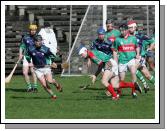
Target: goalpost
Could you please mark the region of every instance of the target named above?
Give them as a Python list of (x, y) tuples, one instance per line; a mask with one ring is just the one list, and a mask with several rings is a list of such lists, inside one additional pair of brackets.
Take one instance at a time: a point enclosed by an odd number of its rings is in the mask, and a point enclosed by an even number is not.
[(93, 73), (96, 71), (97, 67), (96, 65), (92, 63), (92, 65), (89, 69), (87, 66), (87, 61), (82, 58), (78, 55), (78, 50), (81, 44), (88, 48), (89, 50), (91, 42), (97, 37), (97, 29), (101, 26), (105, 27), (105, 23), (107, 15), (106, 10), (106, 5), (88, 5), (87, 9), (76, 37), (74, 42), (71, 48), (69, 47), (70, 49), (68, 57), (66, 61), (68, 64), (69, 62), (69, 67), (66, 71), (64, 68), (60, 76), (77, 76), (88, 75)]
[[(143, 22), (147, 31), (148, 36), (149, 34), (149, 30), (155, 25), (150, 26), (151, 21), (153, 24), (154, 20), (152, 18), (150, 21), (150, 16), (155, 14), (154, 13), (154, 6), (140, 5), (92, 5), (88, 5), (87, 9), (77, 34), (71, 48), (71, 39), (70, 37), (69, 49), (69, 53), (66, 62), (70, 64), (68, 69), (63, 69), (61, 76), (80, 76), (85, 75), (94, 74), (97, 69), (97, 65), (96, 65), (92, 63), (92, 65), (89, 69), (87, 66), (87, 60), (86, 60), (82, 58), (78, 55), (79, 50), (78, 50), (81, 45), (83, 45), (87, 48), (90, 49), (91, 42), (97, 38), (97, 30), (101, 25), (106, 30), (106, 26), (105, 22), (107, 18), (112, 18), (116, 24), (113, 26), (117, 27), (122, 21), (124, 17), (131, 16), (135, 16), (135, 21), (140, 22), (138, 23)], [(72, 15), (72, 10), (71, 8), (70, 19), (70, 31), (72, 27), (71, 21)], [(150, 14), (150, 7), (153, 9), (152, 14)], [(145, 14), (147, 15), (142, 15)]]

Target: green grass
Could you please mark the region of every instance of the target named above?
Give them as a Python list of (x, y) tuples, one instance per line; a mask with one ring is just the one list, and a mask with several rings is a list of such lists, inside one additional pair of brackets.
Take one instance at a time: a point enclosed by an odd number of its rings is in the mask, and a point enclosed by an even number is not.
[[(154, 119), (155, 115), (155, 93), (154, 88), (150, 83), (150, 90), (146, 95), (143, 91), (142, 95), (138, 93), (137, 99), (132, 98), (130, 89), (123, 89), (123, 94), (119, 101), (112, 101), (111, 97), (107, 97), (105, 94), (105, 90), (100, 81), (97, 81), (94, 86), (89, 87), (85, 90), (81, 90), (80, 86), (85, 85), (90, 83), (90, 79), (86, 76), (80, 77), (65, 77), (55, 76), (56, 80), (62, 84), (63, 88), (63, 92), (61, 93), (59, 92), (52, 86), (53, 91), (55, 92), (58, 98), (55, 100), (51, 100), (49, 95), (46, 93), (42, 87), (38, 86), (38, 93), (26, 93), (26, 86), (24, 81), (23, 76), (14, 76), (10, 84), (6, 84), (5, 101), (5, 118), (8, 119)], [(126, 80), (130, 81), (129, 75)]]

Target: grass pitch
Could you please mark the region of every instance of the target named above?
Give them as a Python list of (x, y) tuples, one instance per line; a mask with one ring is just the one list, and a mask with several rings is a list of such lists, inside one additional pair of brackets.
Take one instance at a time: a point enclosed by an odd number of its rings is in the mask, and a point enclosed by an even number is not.
[[(57, 91), (53, 85), (52, 88), (54, 92), (56, 92), (58, 98), (55, 100), (50, 99), (50, 97), (38, 83), (38, 93), (30, 93), (26, 92), (26, 85), (24, 81), (23, 76), (13, 76), (12, 81), (8, 84), (6, 84), (5, 93), (5, 118), (8, 119), (155, 119), (155, 91), (153, 85), (150, 84), (150, 90), (146, 95), (144, 92), (144, 89), (142, 94), (138, 94), (137, 99), (132, 98), (131, 94), (131, 90), (127, 89), (122, 90), (123, 94), (119, 101), (112, 101), (111, 97), (107, 97), (105, 94), (105, 89), (101, 84), (100, 80), (96, 81), (95, 86), (90, 86), (83, 90), (82, 91), (81, 87), (90, 83), (90, 79), (88, 76), (76, 77), (65, 77), (55, 76), (55, 79), (62, 84), (63, 88), (63, 93)], [(126, 81), (130, 81), (130, 77), (128, 74)]]

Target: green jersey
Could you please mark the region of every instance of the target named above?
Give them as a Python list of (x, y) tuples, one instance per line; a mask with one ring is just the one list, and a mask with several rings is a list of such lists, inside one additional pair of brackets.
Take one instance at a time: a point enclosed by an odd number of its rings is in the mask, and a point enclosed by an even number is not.
[(113, 29), (113, 30), (105, 33), (105, 40), (110, 40), (108, 41), (114, 42), (117, 37), (120, 37), (121, 34), (119, 30)]
[(127, 39), (118, 37), (118, 39), (117, 37), (114, 43), (114, 48), (118, 51), (119, 59), (118, 58), (119, 62), (119, 63), (123, 64), (128, 63), (131, 59), (135, 58), (136, 54), (136, 47), (138, 46), (137, 44), (137, 40), (135, 36), (129, 36)]
[(91, 53), (92, 51), (94, 55), (99, 59), (106, 63), (107, 62), (111, 59), (111, 56), (106, 54), (103, 52), (96, 50), (91, 50)]
[(147, 40), (143, 41), (142, 46), (142, 48), (139, 48), (142, 50), (140, 52), (141, 56), (145, 57), (144, 56), (146, 55), (148, 46), (154, 43), (154, 40), (152, 39), (150, 40), (149, 40), (145, 41)]

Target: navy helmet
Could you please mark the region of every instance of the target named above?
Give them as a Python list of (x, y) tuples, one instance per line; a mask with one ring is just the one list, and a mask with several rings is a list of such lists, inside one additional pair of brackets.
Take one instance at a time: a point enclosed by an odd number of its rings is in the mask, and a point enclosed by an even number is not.
[(35, 41), (42, 41), (42, 36), (40, 35), (36, 35), (34, 38)]
[(113, 24), (113, 19), (107, 19), (106, 22), (106, 24)]
[(123, 21), (119, 26), (119, 29), (122, 30), (127, 30), (128, 28), (128, 26), (127, 21)]
[(103, 27), (101, 27), (97, 30), (97, 34), (101, 34), (104, 35), (105, 33), (105, 29), (104, 31)]

